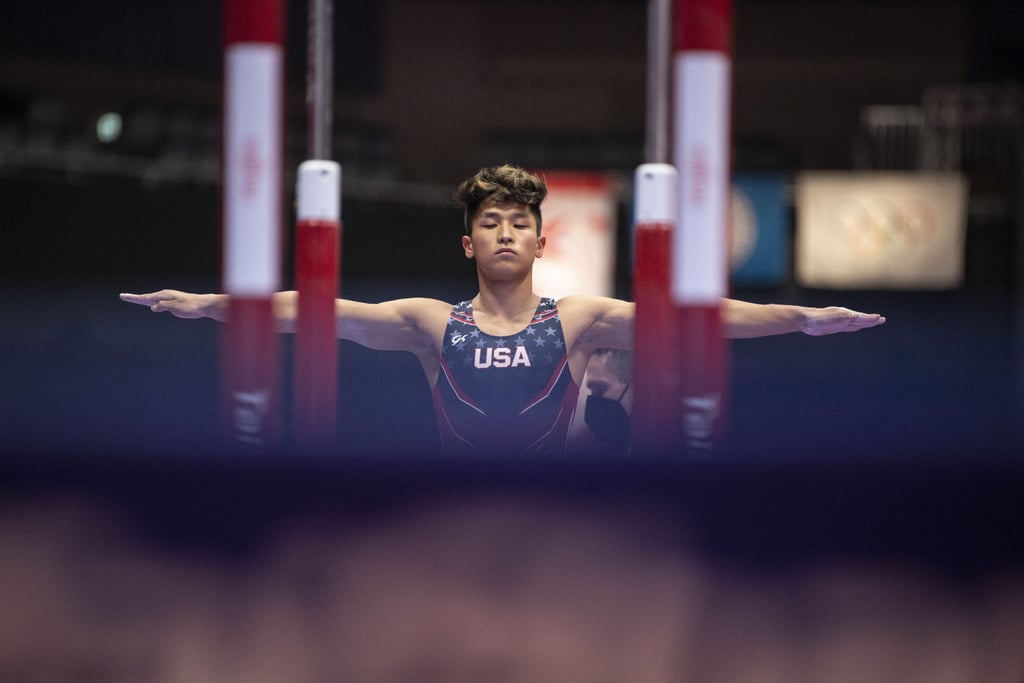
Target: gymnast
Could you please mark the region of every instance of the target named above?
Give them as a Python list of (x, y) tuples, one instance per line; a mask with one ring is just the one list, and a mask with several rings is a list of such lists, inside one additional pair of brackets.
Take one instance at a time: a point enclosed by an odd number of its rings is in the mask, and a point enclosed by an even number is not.
[[(374, 349), (409, 351), (417, 357), (431, 389), (443, 451), (454, 454), (564, 454), (584, 372), (596, 350), (633, 348), (635, 305), (631, 302), (599, 296), (567, 296), (556, 301), (533, 292), (533, 265), (544, 253), (546, 238), (542, 233), (541, 204), (548, 190), (543, 178), (519, 168), (507, 165), (482, 169), (459, 185), (455, 196), (464, 208), (465, 233), (461, 239), (465, 257), (476, 261), (479, 291), (472, 299), (455, 305), (431, 298), (406, 298), (372, 304), (342, 299), (335, 300), (336, 336)], [(720, 308), (725, 338), (749, 338), (797, 332), (816, 336), (871, 328), (886, 322), (884, 317), (843, 308), (751, 303), (723, 298)], [(145, 294), (120, 294), (122, 300), (182, 318), (210, 318), (226, 323), (229, 309), (226, 294), (197, 294), (167, 289)], [(272, 303), (279, 332), (294, 332), (298, 294), (293, 291), (274, 293)]]

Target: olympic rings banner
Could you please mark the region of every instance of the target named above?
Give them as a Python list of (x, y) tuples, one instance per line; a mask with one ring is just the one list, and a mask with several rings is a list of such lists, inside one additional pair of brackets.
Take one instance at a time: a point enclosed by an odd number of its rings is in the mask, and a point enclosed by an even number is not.
[(798, 175), (796, 185), (797, 228), (796, 233), (796, 276), (800, 285), (827, 288), (928, 289), (954, 288), (962, 284), (963, 278), (968, 187), (966, 179), (960, 174), (810, 172)]

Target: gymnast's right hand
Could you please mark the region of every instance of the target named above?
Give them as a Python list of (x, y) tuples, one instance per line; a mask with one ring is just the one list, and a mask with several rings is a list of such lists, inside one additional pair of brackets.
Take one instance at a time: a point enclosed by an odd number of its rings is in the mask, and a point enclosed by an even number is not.
[(169, 312), (178, 318), (193, 319), (207, 317), (217, 317), (216, 312), (223, 308), (223, 301), (224, 295), (212, 294), (196, 294), (174, 290), (166, 289), (144, 294), (120, 293), (120, 300), (130, 303), (147, 306), (154, 312)]

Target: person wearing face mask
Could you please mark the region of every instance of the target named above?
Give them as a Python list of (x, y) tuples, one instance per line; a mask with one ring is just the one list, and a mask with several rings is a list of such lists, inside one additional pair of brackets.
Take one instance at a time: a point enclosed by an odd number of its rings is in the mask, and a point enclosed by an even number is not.
[(579, 454), (604, 455), (623, 455), (628, 452), (630, 441), (630, 417), (633, 409), (634, 399), (632, 380), (633, 355), (631, 350), (621, 349), (599, 348), (593, 353), (587, 366), (583, 384), (586, 393), (583, 405), (583, 425), (576, 424), (571, 435), (570, 451)]

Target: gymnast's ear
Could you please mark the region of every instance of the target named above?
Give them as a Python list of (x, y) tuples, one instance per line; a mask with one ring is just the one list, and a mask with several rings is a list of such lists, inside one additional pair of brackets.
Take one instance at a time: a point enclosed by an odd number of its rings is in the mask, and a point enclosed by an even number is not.
[(461, 239), (462, 239), (462, 245), (464, 249), (465, 255), (467, 259), (474, 259), (472, 241), (469, 235), (463, 235)]
[(537, 246), (535, 254), (535, 258), (539, 259), (543, 257), (544, 250), (546, 245), (546, 236), (543, 235), (538, 237)]

